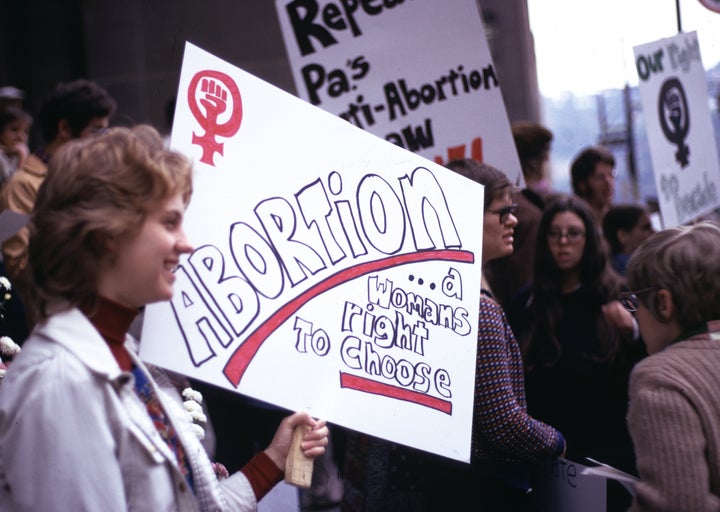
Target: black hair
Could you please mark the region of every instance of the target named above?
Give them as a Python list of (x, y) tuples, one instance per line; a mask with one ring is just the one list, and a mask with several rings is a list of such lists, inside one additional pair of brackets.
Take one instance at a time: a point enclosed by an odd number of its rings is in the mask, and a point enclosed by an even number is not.
[(112, 116), (116, 108), (116, 103), (106, 90), (94, 82), (83, 79), (71, 82), (58, 83), (47, 95), (38, 114), (38, 119), (41, 131), (46, 143), (51, 142), (56, 136), (58, 132), (58, 123), (62, 120), (66, 120), (74, 137), (78, 137), (82, 131), (93, 118)]
[(645, 208), (635, 205), (627, 204), (625, 205), (617, 205), (610, 208), (603, 218), (603, 233), (610, 246), (612, 253), (617, 254), (623, 252), (623, 247), (618, 237), (618, 231), (622, 230), (627, 232), (631, 231), (641, 218), (646, 212)]
[(562, 291), (562, 272), (557, 265), (549, 247), (548, 236), (552, 222), (557, 215), (564, 212), (574, 213), (582, 220), (585, 230), (585, 244), (580, 264), (580, 284), (596, 312), (598, 338), (600, 345), (598, 353), (584, 355), (591, 360), (613, 360), (620, 349), (620, 337), (618, 331), (609, 328), (603, 318), (602, 305), (620, 294), (621, 280), (610, 268), (594, 216), (584, 201), (572, 196), (560, 195), (551, 200), (544, 209), (538, 230), (532, 282), (532, 300), (529, 306), (529, 327), (519, 337), (527, 367), (551, 366), (561, 357), (562, 349), (555, 330), (562, 315), (561, 301)]
[(600, 146), (594, 146), (583, 149), (572, 162), (571, 169), (572, 187), (575, 194), (584, 198), (584, 193), (580, 186), (583, 183), (595, 172), (595, 168), (598, 163), (604, 163), (609, 165), (614, 168), (616, 163), (613, 155), (606, 149)]

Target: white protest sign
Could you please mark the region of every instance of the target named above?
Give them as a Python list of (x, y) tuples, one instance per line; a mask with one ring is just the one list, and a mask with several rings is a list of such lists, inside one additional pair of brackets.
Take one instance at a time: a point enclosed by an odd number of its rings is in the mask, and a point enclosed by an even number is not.
[(660, 210), (665, 228), (687, 223), (700, 216), (720, 207), (720, 168), (708, 103), (708, 91), (696, 32), (691, 32), (634, 47), (635, 63), (639, 78), (639, 88), (656, 183), (658, 188)]
[(500, 80), (493, 65), (476, 0), (454, 0), (450, 2), (407, 1), (355, 2), (320, 0), (276, 0), (276, 7), (297, 90), (300, 97), (370, 132), (409, 150), (440, 163), (457, 158), (469, 157), (489, 163), (505, 172), (514, 184), (523, 185), (523, 178), (500, 87)]
[(477, 314), (480, 294), (483, 203), (483, 187), (447, 169), (381, 139), (264, 82), (188, 43), (185, 50), (171, 145), (195, 160), (194, 193), (186, 214), (185, 227), (195, 251), (180, 262), (172, 301), (148, 306), (142, 336), (141, 357), (149, 362), (291, 410), (305, 409), (315, 415), (359, 431), (460, 460), (469, 461), (475, 369)]

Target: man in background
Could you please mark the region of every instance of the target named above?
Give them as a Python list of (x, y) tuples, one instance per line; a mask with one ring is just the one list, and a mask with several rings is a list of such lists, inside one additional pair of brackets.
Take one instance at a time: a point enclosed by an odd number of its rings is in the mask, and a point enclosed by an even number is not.
[[(47, 164), (54, 153), (64, 144), (72, 139), (91, 136), (106, 129), (109, 124), (109, 119), (116, 107), (116, 103), (107, 91), (92, 81), (84, 80), (77, 80), (69, 83), (59, 83), (50, 91), (38, 113), (37, 118), (45, 144), (29, 155), (22, 167), (17, 170), (6, 184), (0, 194), (0, 211), (9, 210), (28, 215), (32, 212), (38, 190), (45, 178), (47, 171)], [(7, 274), (22, 296), (21, 270), (25, 268), (27, 259), (28, 228), (24, 227), (2, 244), (3, 260)]]
[(571, 175), (573, 192), (588, 203), (592, 210), (599, 227), (602, 226), (603, 218), (613, 203), (615, 191), (615, 158), (606, 148), (599, 146), (591, 146), (583, 149), (574, 159), (571, 166)]

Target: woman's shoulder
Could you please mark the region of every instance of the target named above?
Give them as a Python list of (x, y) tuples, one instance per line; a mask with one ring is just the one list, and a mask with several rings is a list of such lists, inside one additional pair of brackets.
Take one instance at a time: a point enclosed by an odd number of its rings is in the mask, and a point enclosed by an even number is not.
[(9, 414), (18, 413), (26, 408), (71, 407), (73, 399), (77, 397), (88, 397), (97, 391), (92, 372), (73, 354), (60, 345), (43, 338), (30, 338), (22, 345), (22, 351), (14, 358), (0, 384), (0, 401), (3, 405), (2, 410)]
[[(650, 355), (635, 364), (633, 372), (636, 378), (677, 378), (683, 374), (683, 378), (691, 378), (708, 373), (716, 373), (715, 369), (720, 366), (720, 346), (715, 339), (703, 339), (697, 340), (693, 339), (676, 342), (659, 352)], [(717, 378), (720, 382), (720, 373), (717, 373)]]
[(479, 311), (481, 317), (490, 315), (493, 316), (499, 316), (504, 314), (502, 308), (492, 295), (488, 294), (483, 290), (483, 293), (481, 294)]
[[(42, 336), (31, 336), (23, 343), (21, 352), (13, 359), (7, 374), (8, 380), (17, 379), (23, 380), (34, 385), (45, 383), (56, 384), (60, 378), (70, 377), (75, 380), (83, 378), (82, 376), (91, 374), (80, 359), (62, 345)], [(35, 379), (41, 381), (35, 384)]]
[[(481, 290), (481, 306), (485, 305), (486, 308), (501, 312), (504, 314), (506, 313), (505, 308), (500, 303), (500, 302), (493, 294), (490, 290), (483, 288)], [(511, 306), (509, 303), (507, 307)]]

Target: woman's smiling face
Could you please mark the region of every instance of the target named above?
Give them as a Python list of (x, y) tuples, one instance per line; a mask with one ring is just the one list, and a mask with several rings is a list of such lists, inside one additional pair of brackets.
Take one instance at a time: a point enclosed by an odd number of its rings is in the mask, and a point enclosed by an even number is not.
[(128, 307), (135, 308), (163, 300), (168, 300), (172, 297), (175, 278), (174, 271), (178, 264), (181, 255), (192, 251), (183, 229), (184, 204), (180, 195), (163, 202), (158, 208), (148, 213), (138, 232), (129, 238), (115, 241), (114, 261), (101, 273), (99, 291), (103, 296)]

